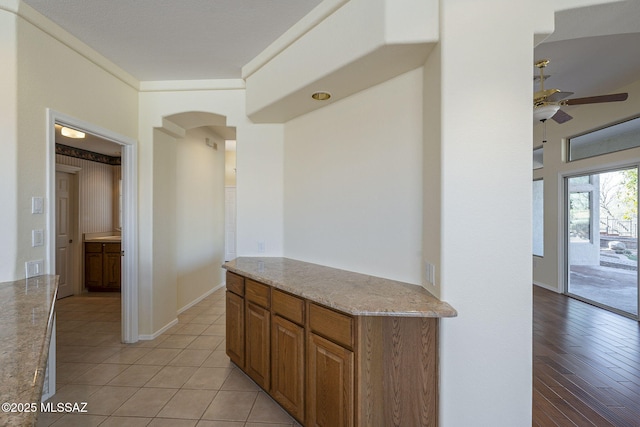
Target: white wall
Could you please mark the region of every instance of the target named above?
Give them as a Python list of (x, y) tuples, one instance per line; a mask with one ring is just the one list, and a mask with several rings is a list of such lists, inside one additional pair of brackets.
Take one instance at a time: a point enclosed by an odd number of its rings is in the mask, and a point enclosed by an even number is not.
[[(563, 292), (564, 272), (564, 243), (563, 238), (565, 231), (563, 224), (563, 177), (583, 173), (590, 170), (620, 167), (640, 162), (640, 149), (636, 148), (567, 163), (566, 140), (572, 136), (581, 134), (638, 115), (640, 111), (640, 79), (634, 83), (612, 92), (629, 92), (628, 101), (563, 108), (575, 118), (561, 125), (549, 120), (546, 127), (546, 137), (548, 142), (544, 144), (544, 168), (533, 171), (533, 179), (544, 179), (544, 257), (536, 257), (533, 270), (533, 280), (535, 284), (559, 292)], [(541, 145), (543, 128), (541, 124), (534, 125), (533, 142), (534, 147)]]
[(285, 123), (284, 208), (285, 256), (293, 258), (412, 283), (420, 285), (422, 181), (422, 69), (420, 68), (323, 108)]
[[(17, 98), (18, 77), (17, 60), (17, 17), (12, 13), (0, 9), (0, 61), (1, 65), (0, 70), (0, 139), (2, 143), (3, 154), (0, 158), (0, 198), (5, 206), (0, 211), (0, 233), (3, 237), (0, 241), (0, 282), (11, 281), (23, 276), (24, 272), (18, 271), (16, 266), (24, 262), (24, 258), (19, 258), (17, 249), (19, 244), (18, 231), (18, 172), (19, 166), (17, 156), (18, 149)], [(20, 236), (21, 244), (24, 245), (26, 236)]]
[[(237, 235), (238, 255), (282, 256), (282, 125), (257, 125), (250, 122), (246, 116), (244, 106), (244, 89), (228, 89), (222, 90), (146, 91), (140, 92), (139, 153), (140, 266), (140, 334), (152, 335), (172, 322), (181, 306), (177, 299), (177, 279), (165, 280), (163, 266), (155, 257), (162, 256), (163, 246), (156, 243), (164, 232), (161, 223), (177, 223), (177, 211), (168, 205), (158, 210), (155, 198), (162, 197), (162, 191), (154, 188), (163, 183), (167, 172), (157, 160), (156, 150), (165, 148), (155, 143), (158, 137), (177, 139), (155, 130), (163, 127), (163, 118), (180, 113), (192, 111), (213, 113), (226, 117), (226, 125), (236, 127), (237, 149), (237, 192), (238, 200)], [(167, 300), (165, 304), (155, 304), (159, 294), (165, 296), (161, 298), (174, 298), (173, 305)], [(265, 241), (265, 253), (258, 253), (258, 241)], [(190, 298), (184, 295), (185, 302)]]
[(224, 273), (220, 267), (224, 262), (224, 181), (225, 153), (223, 140), (216, 140), (218, 147), (217, 151), (206, 145), (205, 139), (209, 137), (212, 142), (217, 137), (204, 128), (197, 128), (188, 131), (186, 137), (177, 141), (176, 150), (176, 226), (177, 304), (178, 309), (186, 306), (224, 282)]
[[(2, 218), (2, 227), (6, 227), (7, 232), (0, 245), (3, 261), (0, 280), (12, 280), (25, 277), (24, 264), (26, 260), (45, 259), (45, 270), (51, 264), (47, 257), (46, 246), (31, 248), (31, 229), (43, 229), (47, 236), (47, 213), (40, 215), (31, 215), (31, 197), (36, 196), (47, 197), (48, 161), (46, 108), (50, 108), (62, 113), (135, 139), (137, 131), (137, 92), (134, 88), (98, 66), (63, 43), (22, 18), (16, 18), (13, 2), (0, 9), (1, 28), (0, 35), (3, 48), (0, 52), (3, 74), (0, 85), (2, 96), (2, 117), (14, 124), (2, 128), (3, 136), (7, 137), (3, 142), (3, 156), (9, 164), (2, 166), (3, 174), (9, 175), (2, 191), (3, 200), (10, 200), (11, 209)], [(38, 15), (23, 4), (19, 4), (21, 13), (26, 13), (37, 22)]]
[(531, 426), (532, 305), (531, 288), (531, 192), (531, 74), (533, 36), (535, 32), (537, 2), (514, 2), (510, 0), (490, 0), (482, 2), (441, 1), (441, 48), (432, 54), (425, 69), (439, 69), (432, 75), (425, 72), (425, 80), (440, 79), (440, 84), (427, 83), (435, 98), (425, 100), (429, 105), (439, 99), (441, 104), (424, 109), (439, 109), (439, 123), (427, 118), (437, 128), (431, 133), (425, 130), (426, 144), (435, 153), (439, 153), (440, 187), (429, 187), (424, 200), (440, 199), (440, 276), (440, 296), (458, 311), (458, 317), (440, 321), (440, 424), (444, 426)]

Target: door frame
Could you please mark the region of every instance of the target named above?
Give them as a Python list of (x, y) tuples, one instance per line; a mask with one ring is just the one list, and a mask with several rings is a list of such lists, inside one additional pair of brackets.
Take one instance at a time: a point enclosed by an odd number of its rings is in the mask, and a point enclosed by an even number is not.
[[(587, 176), (628, 169), (636, 167), (640, 175), (640, 159), (635, 161), (619, 162), (609, 164), (604, 163), (571, 171), (565, 171), (559, 174), (559, 185), (561, 189), (559, 193), (562, 200), (558, 207), (560, 211), (559, 216), (561, 223), (558, 229), (562, 233), (561, 242), (561, 249), (558, 254), (562, 262), (562, 268), (558, 270), (562, 275), (562, 293), (568, 296), (596, 306), (606, 310), (640, 322), (640, 262), (638, 262), (638, 268), (636, 272), (636, 284), (638, 289), (637, 296), (637, 304), (638, 314), (635, 315), (613, 307), (605, 305), (597, 301), (591, 300), (569, 292), (569, 275), (570, 275), (568, 226), (569, 222), (569, 195), (570, 191), (568, 182), (570, 178), (582, 176)], [(640, 206), (640, 179), (637, 187), (638, 203)], [(640, 245), (640, 229), (638, 231), (638, 245)], [(640, 220), (637, 225), (640, 227)]]
[(123, 211), (122, 238), (123, 262), (121, 296), (122, 320), (121, 338), (124, 343), (138, 342), (138, 229), (137, 225), (138, 209), (138, 203), (137, 190), (138, 186), (137, 155), (137, 141), (106, 129), (48, 108), (47, 113), (47, 224), (48, 228), (47, 239), (47, 245), (48, 261), (45, 267), (48, 274), (55, 274), (55, 174), (56, 168), (55, 155), (55, 123), (83, 130), (122, 146)]

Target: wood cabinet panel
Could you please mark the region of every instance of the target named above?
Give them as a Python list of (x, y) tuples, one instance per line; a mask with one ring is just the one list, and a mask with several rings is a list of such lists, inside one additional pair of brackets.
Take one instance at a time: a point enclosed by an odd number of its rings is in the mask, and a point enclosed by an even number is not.
[(257, 282), (250, 279), (245, 279), (245, 287), (246, 297), (247, 301), (253, 302), (263, 307), (268, 308), (270, 307), (270, 287), (266, 285)]
[(244, 299), (230, 291), (226, 291), (226, 354), (230, 357), (231, 361), (241, 368), (244, 368), (245, 358), (245, 322), (244, 324), (245, 314), (244, 312), (245, 308)]
[(227, 290), (231, 291), (240, 296), (244, 296), (244, 277), (235, 274), (231, 272), (226, 272), (226, 284)]
[(303, 327), (296, 324), (275, 314), (272, 318), (271, 353), (272, 363), (271, 371), (272, 381), (270, 392), (273, 398), (295, 418), (300, 422), (304, 422), (304, 395), (305, 359), (304, 355), (305, 349), (304, 342), (305, 333)]
[(272, 289), (272, 312), (292, 321), (300, 325), (304, 324), (304, 311), (305, 304), (303, 299), (297, 297), (275, 289)]
[(307, 368), (307, 425), (322, 427), (349, 427), (354, 425), (354, 353), (351, 351), (315, 334), (311, 333), (308, 335)]
[(309, 325), (312, 331), (317, 333), (339, 344), (352, 348), (354, 341), (354, 329), (353, 318), (349, 316), (310, 302), (309, 307)]
[(96, 242), (85, 242), (84, 247), (85, 254), (84, 258), (85, 280), (85, 287), (92, 291), (119, 291), (121, 287), (121, 270), (122, 261), (121, 250), (121, 243), (115, 242), (100, 243)]
[(246, 307), (245, 312), (246, 316), (245, 343), (245, 371), (258, 385), (267, 390), (270, 388), (270, 311), (251, 302), (246, 302)]

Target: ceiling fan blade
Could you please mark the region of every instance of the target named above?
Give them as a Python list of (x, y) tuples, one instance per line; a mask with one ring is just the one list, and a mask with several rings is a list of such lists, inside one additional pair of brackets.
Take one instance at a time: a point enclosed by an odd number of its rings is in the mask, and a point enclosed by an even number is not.
[(555, 115), (551, 117), (553, 120), (560, 124), (564, 123), (572, 119), (573, 117), (567, 113), (561, 110), (558, 110), (555, 114)]
[(618, 93), (616, 94), (605, 95), (570, 99), (564, 100), (562, 103), (565, 105), (577, 105), (599, 103), (625, 101), (628, 97), (628, 93)]
[(574, 94), (572, 93), (574, 92), (565, 92), (559, 91), (547, 97), (546, 101), (551, 102), (557, 102), (562, 100)]

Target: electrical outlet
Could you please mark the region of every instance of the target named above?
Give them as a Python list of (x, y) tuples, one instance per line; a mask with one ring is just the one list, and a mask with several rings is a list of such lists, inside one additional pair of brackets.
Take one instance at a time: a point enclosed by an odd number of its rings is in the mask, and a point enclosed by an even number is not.
[(265, 251), (265, 242), (263, 241), (258, 241), (258, 252), (260, 253), (264, 253)]
[(36, 260), (34, 261), (29, 261), (25, 263), (26, 277), (27, 278), (43, 275), (44, 273), (44, 260)]
[(427, 283), (433, 286), (435, 286), (435, 265), (425, 261), (425, 279)]
[(32, 214), (42, 214), (43, 212), (43, 205), (44, 207), (43, 197), (32, 197)]

